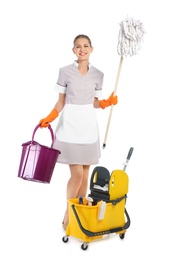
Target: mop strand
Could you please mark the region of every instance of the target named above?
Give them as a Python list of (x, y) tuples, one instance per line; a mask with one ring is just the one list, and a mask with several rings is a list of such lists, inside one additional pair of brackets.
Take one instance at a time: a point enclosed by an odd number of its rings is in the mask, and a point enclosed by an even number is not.
[(132, 56), (138, 54), (138, 53), (141, 48), (141, 44), (143, 41), (144, 33), (145, 33), (144, 29), (143, 24), (142, 22), (138, 20), (134, 20), (133, 18), (127, 18), (121, 22), (120, 25), (120, 29), (119, 33), (117, 50), (119, 55), (124, 56), (128, 56), (128, 55)]

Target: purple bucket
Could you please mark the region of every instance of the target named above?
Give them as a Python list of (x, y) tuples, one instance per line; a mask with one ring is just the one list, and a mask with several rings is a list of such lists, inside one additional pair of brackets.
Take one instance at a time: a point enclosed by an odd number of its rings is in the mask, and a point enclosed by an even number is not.
[(42, 145), (35, 141), (34, 140), (34, 136), (37, 129), (40, 128), (40, 124), (38, 124), (33, 131), (32, 140), (28, 142), (22, 144), (22, 153), (19, 167), (18, 176), (19, 177), (25, 180), (38, 182), (45, 183), (50, 183), (54, 168), (57, 161), (58, 157), (61, 152), (59, 150), (52, 148), (54, 140), (54, 134), (52, 129), (50, 125), (49, 125), (48, 129), (50, 130), (52, 141), (51, 147), (49, 147)]

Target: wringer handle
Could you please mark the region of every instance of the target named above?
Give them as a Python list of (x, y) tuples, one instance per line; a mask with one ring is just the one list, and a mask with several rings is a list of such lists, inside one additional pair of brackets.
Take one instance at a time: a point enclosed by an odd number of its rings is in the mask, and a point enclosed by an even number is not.
[(130, 159), (134, 148), (132, 146), (129, 150), (126, 160), (126, 163), (125, 161), (123, 171), (125, 171), (127, 167), (128, 163)]
[(133, 149), (135, 148), (131, 147), (129, 151), (127, 156), (127, 160), (130, 160), (131, 156), (133, 152)]
[[(52, 129), (50, 124), (49, 124), (48, 128), (51, 134), (52, 141), (51, 148), (53, 147), (54, 139), (54, 133)], [(34, 137), (36, 132), (40, 127), (41, 124), (38, 124), (35, 128), (33, 132), (32, 139), (32, 143), (34, 141)]]

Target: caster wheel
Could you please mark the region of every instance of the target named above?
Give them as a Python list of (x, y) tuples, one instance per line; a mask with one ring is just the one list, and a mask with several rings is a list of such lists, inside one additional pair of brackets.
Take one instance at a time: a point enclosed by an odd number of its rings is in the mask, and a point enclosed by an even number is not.
[(67, 243), (69, 239), (68, 236), (64, 236), (62, 239), (63, 242), (66, 243)]
[(88, 244), (87, 243), (83, 243), (81, 246), (82, 251), (83, 250), (87, 250), (88, 246)]
[(120, 239), (124, 239), (125, 235), (125, 233), (121, 233), (123, 234), (119, 234)]

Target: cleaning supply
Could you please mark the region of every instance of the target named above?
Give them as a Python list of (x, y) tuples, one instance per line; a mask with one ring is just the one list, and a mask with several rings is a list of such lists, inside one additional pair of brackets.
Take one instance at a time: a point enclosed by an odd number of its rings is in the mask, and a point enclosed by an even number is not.
[(99, 220), (103, 220), (104, 218), (105, 213), (106, 209), (106, 202), (102, 200), (99, 202), (98, 201), (99, 207), (98, 208), (98, 212), (97, 219)]
[[(140, 20), (136, 20), (132, 18), (127, 17), (126, 19), (119, 23), (120, 27), (120, 30), (118, 36), (118, 44), (117, 49), (118, 53), (120, 56), (120, 60), (118, 68), (114, 90), (114, 95), (118, 94), (117, 93), (118, 84), (123, 61), (124, 57), (137, 55), (140, 49), (141, 49), (141, 45), (143, 41), (145, 30), (143, 24)], [(106, 147), (107, 138), (110, 125), (111, 119), (113, 112), (113, 107), (115, 106), (111, 106), (110, 112), (109, 115), (105, 134), (103, 146), (103, 149), (107, 148)]]
[(88, 206), (92, 206), (93, 200), (91, 197), (86, 197), (87, 203)]
[(79, 198), (79, 204), (83, 204), (83, 197), (81, 195)]

